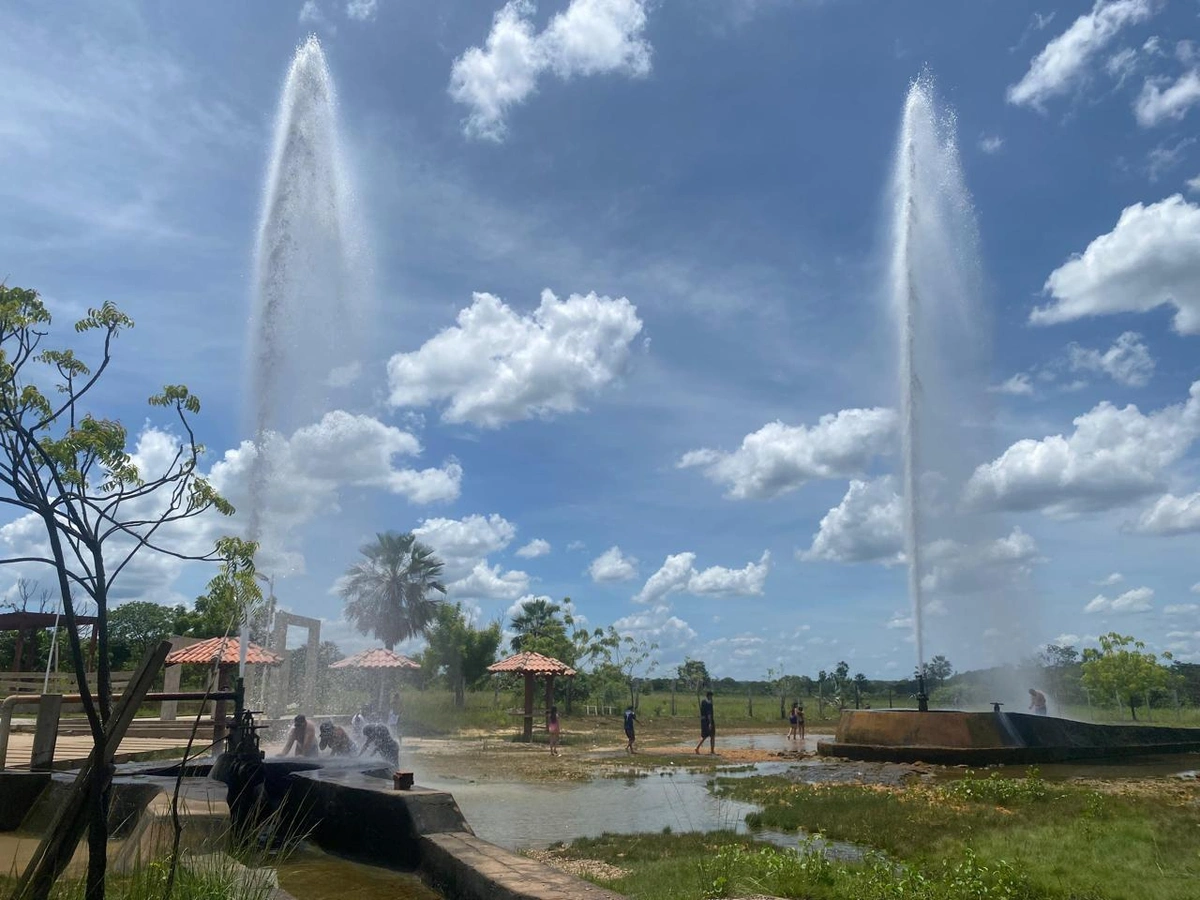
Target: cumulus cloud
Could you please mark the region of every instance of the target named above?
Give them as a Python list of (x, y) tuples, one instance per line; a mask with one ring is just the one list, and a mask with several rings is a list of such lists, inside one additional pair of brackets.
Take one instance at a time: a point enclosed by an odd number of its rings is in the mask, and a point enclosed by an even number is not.
[(1200, 612), (1200, 604), (1192, 603), (1178, 604), (1168, 605), (1163, 608), (1163, 613), (1167, 615), (1191, 615)]
[(302, 24), (324, 29), (332, 33), (336, 33), (336, 26), (328, 19), (319, 5), (315, 0), (305, 0), (298, 14), (298, 21)]
[(413, 531), (418, 539), (432, 548), (445, 565), (445, 577), (451, 581), (467, 577), (489, 554), (497, 552), (509, 546), (516, 534), (516, 526), (497, 513), (486, 516), (475, 514), (460, 519), (436, 518), (423, 520)]
[(1017, 526), (1005, 537), (966, 544), (949, 538), (931, 542), (924, 548), (924, 560), (927, 570), (922, 579), (922, 590), (932, 599), (925, 606), (926, 613), (945, 614), (945, 599), (974, 594), (1004, 592), (1007, 587), (1014, 586), (1031, 575), (1034, 565), (1043, 561), (1033, 538)]
[(1104, 373), (1119, 383), (1131, 387), (1142, 387), (1149, 383), (1154, 371), (1155, 363), (1141, 335), (1135, 332), (1125, 332), (1119, 336), (1107, 351), (1084, 348), (1073, 342), (1068, 348), (1068, 357), (1071, 370)]
[(668, 556), (658, 571), (651, 575), (639, 593), (633, 597), (636, 602), (649, 604), (659, 602), (670, 594), (682, 592), (697, 595), (731, 595), (746, 596), (762, 594), (769, 568), (770, 552), (765, 550), (758, 563), (751, 562), (739, 570), (714, 565), (701, 571), (695, 568), (696, 555), (690, 551)]
[(1124, 580), (1124, 576), (1118, 572), (1113, 572), (1104, 578), (1092, 583), (1101, 586), (1111, 586), (1119, 583)]
[(696, 631), (684, 620), (672, 613), (667, 605), (660, 604), (617, 619), (612, 626), (620, 635), (628, 635), (636, 640), (659, 644), (659, 654), (666, 664), (673, 659), (679, 661), (688, 655), (698, 636)]
[(895, 479), (891, 475), (870, 481), (852, 480), (845, 495), (839, 505), (829, 510), (823, 518), (809, 548), (798, 555), (805, 561), (823, 560), (841, 562), (860, 562), (869, 561), (900, 562), (903, 558), (903, 499), (897, 491)]
[(1027, 396), (1034, 394), (1034, 388), (1030, 376), (1026, 373), (1017, 373), (1002, 383), (989, 387), (990, 392), (1018, 396)]
[(626, 581), (637, 577), (637, 559), (624, 555), (619, 547), (614, 545), (592, 561), (589, 566), (588, 571), (593, 581), (597, 583)]
[(1134, 104), (1134, 112), (1139, 125), (1146, 128), (1155, 126), (1165, 121), (1180, 121), (1194, 105), (1200, 101), (1200, 71), (1192, 69), (1173, 82), (1158, 78), (1148, 79), (1144, 82), (1142, 90)]
[(571, 0), (566, 10), (555, 15), (540, 33), (531, 21), (536, 8), (531, 0), (512, 0), (496, 13), (484, 47), (471, 47), (455, 60), (452, 67), (449, 92), (453, 99), (471, 109), (463, 124), (466, 135), (496, 141), (502, 140), (506, 132), (506, 116), (511, 108), (524, 102), (536, 90), (539, 79), (548, 73), (562, 80), (611, 73), (640, 77), (648, 74), (651, 67), (651, 47), (643, 37), (647, 19), (646, 0)]
[(1091, 64), (1106, 46), (1126, 27), (1147, 20), (1157, 11), (1157, 4), (1152, 0), (1097, 0), (1091, 11), (1077, 18), (1067, 30), (1052, 40), (1032, 61), (1029, 69), (1019, 82), (1009, 87), (1006, 96), (1010, 104), (1043, 110), (1046, 100), (1066, 94), (1087, 79)]
[(1040, 440), (1024, 439), (1012, 445), (998, 459), (977, 467), (965, 489), (966, 501), (980, 507), (1018, 511), (1040, 510), (1055, 516), (1117, 508), (1162, 489), (1166, 468), (1180, 459), (1200, 433), (1200, 380), (1192, 384), (1188, 401), (1145, 415), (1133, 404), (1120, 408), (1106, 401), (1074, 420), (1075, 430), (1070, 436), (1054, 435)]
[(1170, 493), (1164, 494), (1148, 509), (1142, 513), (1135, 527), (1138, 532), (1159, 535), (1175, 535), (1200, 532), (1200, 491), (1184, 497), (1178, 497)]
[(630, 344), (643, 328), (635, 307), (625, 298), (572, 295), (562, 302), (547, 289), (533, 315), (521, 315), (491, 294), (475, 293), (473, 304), (459, 313), (456, 325), (442, 331), (415, 352), (394, 354), (387, 364), (392, 407), (421, 407), (443, 402), (447, 404), (441, 416), (444, 421), (494, 428), (509, 422), (579, 410), (586, 395), (597, 393), (623, 373), (630, 357)]
[(377, 14), (377, 0), (349, 0), (345, 8), (345, 13), (350, 19), (362, 22), (373, 20)]
[(1165, 305), (1175, 307), (1174, 329), (1181, 334), (1200, 334), (1200, 208), (1178, 194), (1148, 206), (1138, 203), (1124, 209), (1114, 230), (1093, 240), (1081, 255), (1074, 257), (1050, 274), (1043, 290), (1052, 298), (1052, 303), (1032, 310), (1030, 322), (1043, 325), (1062, 323), (1089, 316), (1149, 311)]
[(489, 567), (486, 562), (477, 562), (468, 576), (447, 584), (447, 597), (452, 600), (469, 599), (474, 600), (495, 599), (510, 600), (520, 597), (529, 590), (530, 576), (524, 572), (515, 570), (504, 572), (499, 565)]
[(686, 453), (677, 464), (680, 468), (699, 467), (710, 480), (727, 487), (727, 496), (736, 499), (769, 499), (797, 489), (812, 480), (854, 476), (863, 472), (873, 458), (892, 451), (897, 422), (895, 411), (884, 408), (850, 409), (823, 416), (815, 426), (789, 426), (777, 420), (744, 437), (739, 449), (729, 453), (711, 449), (698, 449)]
[(1084, 612), (1089, 614), (1104, 613), (1119, 613), (1142, 612), (1147, 611), (1153, 608), (1152, 599), (1154, 595), (1153, 589), (1146, 587), (1140, 587), (1125, 592), (1114, 598), (1110, 598), (1102, 594), (1095, 597), (1084, 607)]
[(548, 541), (537, 537), (516, 551), (517, 556), (525, 558), (537, 558), (551, 553), (551, 546)]

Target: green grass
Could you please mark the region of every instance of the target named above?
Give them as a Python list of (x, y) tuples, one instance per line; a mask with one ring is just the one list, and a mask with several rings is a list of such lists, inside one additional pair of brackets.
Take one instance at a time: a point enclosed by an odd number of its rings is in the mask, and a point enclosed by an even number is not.
[(870, 851), (864, 863), (830, 862), (819, 856), (755, 845), (732, 833), (616, 836), (576, 842), (564, 853), (601, 860), (630, 870), (630, 874), (608, 885), (638, 900), (659, 900), (763, 894), (819, 900), (949, 900), (953, 898), (1024, 898), (1028, 900), (1190, 900), (1200, 895), (1200, 791), (1195, 786), (1164, 782), (1134, 793), (1102, 793), (1082, 785), (1049, 785), (1035, 774), (1015, 779), (974, 775), (944, 785), (883, 789), (858, 785), (800, 785), (775, 777), (718, 780), (720, 794), (761, 805), (763, 811), (750, 817), (752, 824), (784, 831), (797, 829), (859, 844)]
[[(219, 855), (183, 861), (178, 868), (170, 896), (171, 900), (269, 900), (275, 893), (270, 871), (241, 868), (231, 857)], [(167, 883), (169, 866), (165, 860), (155, 860), (123, 873), (110, 871), (105, 882), (107, 900), (162, 900)], [(51, 900), (82, 900), (85, 895), (85, 881), (80, 878), (60, 878), (51, 892)], [(17, 878), (0, 878), (0, 890), (6, 897), (16, 886)]]

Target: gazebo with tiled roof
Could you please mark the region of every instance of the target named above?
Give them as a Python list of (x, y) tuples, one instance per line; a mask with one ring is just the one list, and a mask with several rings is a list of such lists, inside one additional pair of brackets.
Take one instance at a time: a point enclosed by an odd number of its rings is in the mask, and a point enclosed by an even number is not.
[(410, 658), (386, 648), (374, 648), (365, 650), (346, 658), (330, 664), (329, 669), (367, 669), (380, 671), (379, 706), (380, 712), (383, 712), (385, 683), (384, 674), (387, 670), (421, 669), (420, 664)]
[[(240, 639), (236, 636), (222, 636), (200, 641), (172, 650), (165, 659), (164, 666), (189, 665), (217, 666), (217, 691), (226, 691), (230, 689), (229, 674), (240, 665)], [(247, 665), (263, 665), (274, 666), (282, 663), (282, 657), (254, 643), (248, 643), (246, 661)], [(225, 736), (226, 700), (217, 700), (213, 712), (214, 744)]]
[(558, 659), (530, 651), (525, 651), (502, 660), (488, 667), (488, 671), (495, 674), (522, 674), (525, 682), (522, 739), (527, 742), (532, 740), (534, 682), (535, 678), (544, 678), (546, 682), (546, 705), (547, 711), (553, 704), (554, 678), (559, 677), (575, 677), (576, 671)]

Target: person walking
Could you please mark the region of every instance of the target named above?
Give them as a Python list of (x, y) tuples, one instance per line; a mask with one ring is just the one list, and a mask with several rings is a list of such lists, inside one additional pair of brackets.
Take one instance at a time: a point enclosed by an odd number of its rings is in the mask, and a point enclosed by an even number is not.
[(797, 728), (798, 740), (803, 742), (805, 738), (805, 716), (803, 704), (798, 704), (796, 712), (797, 714)]
[(705, 699), (700, 702), (700, 715), (701, 737), (695, 749), (696, 754), (700, 754), (700, 748), (707, 739), (710, 744), (710, 755), (715, 753), (715, 722), (713, 704), (713, 691), (706, 691)]
[(556, 705), (552, 705), (548, 714), (547, 728), (550, 740), (550, 754), (556, 756), (560, 755), (558, 749), (560, 733), (560, 725)]
[(635, 724), (637, 720), (636, 714), (632, 705), (629, 705), (624, 714), (624, 731), (627, 738), (627, 751), (631, 754), (635, 754)]

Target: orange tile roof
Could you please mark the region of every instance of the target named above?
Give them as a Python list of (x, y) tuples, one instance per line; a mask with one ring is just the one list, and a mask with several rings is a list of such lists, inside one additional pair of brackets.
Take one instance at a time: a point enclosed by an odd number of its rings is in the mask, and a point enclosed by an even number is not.
[(533, 652), (527, 651), (507, 658), (488, 667), (488, 672), (499, 673), (509, 672), (516, 673), (530, 673), (537, 675), (574, 676), (576, 671), (557, 659)]
[[(168, 654), (165, 663), (169, 665), (182, 664), (212, 664), (220, 656), (221, 665), (239, 664), (240, 658), (239, 640), (237, 636), (213, 638), (174, 650)], [(282, 657), (251, 642), (247, 650), (247, 663), (259, 665), (276, 665), (282, 662)]]
[(340, 660), (330, 665), (332, 669), (355, 668), (373, 669), (380, 668), (408, 668), (419, 669), (420, 665), (412, 659), (385, 648), (375, 648), (366, 650), (345, 659)]

